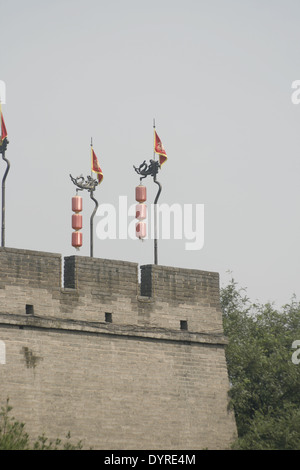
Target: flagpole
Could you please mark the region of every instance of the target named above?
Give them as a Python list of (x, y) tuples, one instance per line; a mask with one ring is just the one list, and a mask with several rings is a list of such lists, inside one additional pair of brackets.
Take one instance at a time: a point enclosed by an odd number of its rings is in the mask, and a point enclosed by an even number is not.
[[(159, 187), (157, 194), (154, 201), (154, 264), (157, 265), (158, 263), (158, 249), (157, 230), (157, 202), (160, 195), (162, 189), (161, 185), (156, 179), (157, 174), (158, 170), (158, 164), (153, 175), (153, 180)], [(155, 118), (153, 121), (153, 125), (154, 133), (153, 131), (154, 141), (154, 151), (153, 149), (154, 155), (154, 162), (155, 160)]]
[(6, 166), (6, 170), (2, 179), (2, 213), (1, 234), (1, 246), (5, 248), (5, 183), (10, 167), (10, 163), (8, 159), (6, 158), (5, 153), (7, 146), (8, 142), (7, 137), (5, 137), (2, 142), (2, 112), (1, 99), (0, 102), (0, 107), (1, 129), (1, 144), (0, 151), (2, 154), (2, 159), (6, 162), (7, 168)]
[[(90, 220), (90, 257), (93, 257), (93, 219), (97, 211), (98, 207), (98, 201), (94, 197), (94, 192), (97, 186), (103, 179), (103, 174), (93, 150), (93, 141), (91, 137), (91, 152), (90, 156), (91, 160), (91, 176), (88, 175), (85, 181), (82, 175), (74, 179), (70, 173), (70, 177), (73, 183), (81, 190), (87, 190), (90, 194), (90, 198), (95, 202), (95, 207), (91, 215)], [(92, 173), (94, 172), (98, 174), (97, 179), (93, 179)], [(96, 160), (96, 170), (94, 167), (94, 162), (95, 164), (94, 157)], [(101, 178), (98, 176), (101, 175)]]
[(154, 205), (154, 215), (155, 219), (154, 221), (155, 225), (154, 232), (154, 264), (157, 265), (158, 263), (158, 250), (157, 231), (157, 204), (162, 188), (162, 187), (161, 183), (156, 180), (157, 173), (155, 173), (153, 179), (154, 181), (159, 187), (157, 194), (155, 198)]
[(156, 157), (155, 150), (155, 126), (156, 128), (155, 123), (155, 117), (153, 120), (153, 145), (154, 143), (153, 148), (153, 156), (155, 162), (155, 155)]
[(93, 145), (92, 136), (91, 139), (91, 145), (90, 143), (91, 150), (90, 154), (91, 164), (91, 178), (92, 176), (92, 149)]
[[(154, 208), (154, 264), (157, 265), (158, 263), (158, 248), (157, 225), (157, 206), (158, 200), (162, 190), (162, 186), (160, 182), (156, 180), (158, 172), (161, 167), (161, 154), (166, 160), (166, 153), (158, 136), (155, 129), (155, 119), (153, 119), (154, 139), (154, 155), (153, 159), (151, 159), (149, 164), (147, 165), (145, 160), (139, 167), (134, 167), (135, 170), (140, 177), (140, 181), (148, 176), (152, 176), (154, 183), (158, 185), (158, 190), (153, 204)], [(157, 153), (160, 155), (159, 160), (155, 160), (155, 154)]]
[(2, 180), (2, 219), (1, 238), (1, 246), (5, 248), (5, 183), (10, 167), (10, 162), (6, 159), (5, 154), (5, 147), (2, 153), (2, 159), (6, 162), (7, 166), (7, 167)]
[(94, 198), (93, 193), (93, 191), (91, 191), (90, 194), (90, 198), (94, 201), (95, 205), (95, 207), (90, 218), (90, 257), (93, 257), (93, 219), (97, 211), (98, 207), (98, 201)]
[[(90, 192), (90, 198), (94, 201), (95, 205), (95, 207), (91, 215), (90, 220), (90, 257), (93, 257), (93, 220), (98, 208), (98, 201), (94, 198), (93, 191), (92, 189)], [(92, 149), (93, 145), (92, 136), (91, 138), (91, 160), (92, 158)], [(91, 178), (92, 176), (92, 165), (91, 167)]]

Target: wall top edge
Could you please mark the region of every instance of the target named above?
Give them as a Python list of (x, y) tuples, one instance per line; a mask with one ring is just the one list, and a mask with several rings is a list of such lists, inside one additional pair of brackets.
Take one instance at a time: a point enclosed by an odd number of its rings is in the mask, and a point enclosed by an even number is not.
[[(144, 264), (139, 266), (141, 270), (145, 269), (150, 268), (154, 271), (166, 271), (170, 273), (177, 273), (179, 272), (189, 274), (202, 274), (214, 276), (219, 276), (218, 272), (196, 269), (178, 267), (161, 265), (149, 264)], [(75, 255), (63, 256), (63, 260), (72, 258), (80, 262), (93, 263), (98, 264), (99, 262), (103, 263), (107, 265), (111, 264), (115, 264), (127, 266), (138, 267), (139, 263), (128, 261), (113, 259), (103, 258)], [(62, 259), (62, 254), (58, 253), (41, 251), (6, 247), (0, 247), (0, 253), (6, 253), (19, 254), (24, 256), (49, 257)]]
[(61, 254), (52, 252), (37, 251), (35, 250), (22, 249), (6, 247), (0, 247), (0, 253), (2, 252), (19, 254), (24, 255), (32, 256), (49, 257), (61, 258)]

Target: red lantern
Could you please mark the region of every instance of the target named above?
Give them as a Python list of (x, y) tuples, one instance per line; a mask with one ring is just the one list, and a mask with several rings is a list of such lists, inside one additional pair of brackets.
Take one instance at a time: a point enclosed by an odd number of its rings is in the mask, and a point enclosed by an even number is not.
[(72, 215), (72, 227), (74, 230), (78, 230), (82, 229), (82, 215), (77, 213), (76, 213)]
[(82, 246), (82, 232), (76, 231), (72, 233), (72, 246), (78, 249)]
[(146, 218), (146, 212), (147, 207), (146, 205), (142, 203), (143, 204), (137, 204), (136, 207), (136, 217), (138, 220), (142, 220)]
[(72, 228), (76, 231), (72, 233), (72, 246), (78, 249), (82, 246), (82, 233), (79, 231), (82, 227), (82, 215), (78, 213), (82, 211), (82, 197), (76, 195), (76, 196), (72, 198), (72, 211), (76, 213), (72, 215)]
[(146, 187), (140, 184), (140, 185), (136, 187), (136, 201), (140, 202), (145, 202), (146, 200), (146, 195), (147, 197), (146, 191)]
[(72, 197), (72, 211), (75, 212), (81, 212), (82, 210), (82, 197), (75, 195), (77, 196)]
[(136, 217), (139, 221), (136, 225), (136, 234), (137, 238), (142, 239), (146, 237), (146, 223), (140, 221), (145, 219), (146, 217), (146, 204), (143, 203), (146, 201), (147, 197), (146, 187), (141, 184), (137, 186), (135, 191), (136, 195), (136, 200), (139, 204), (136, 205)]
[(136, 225), (136, 236), (140, 239), (142, 239), (146, 237), (146, 223), (144, 222), (138, 222)]

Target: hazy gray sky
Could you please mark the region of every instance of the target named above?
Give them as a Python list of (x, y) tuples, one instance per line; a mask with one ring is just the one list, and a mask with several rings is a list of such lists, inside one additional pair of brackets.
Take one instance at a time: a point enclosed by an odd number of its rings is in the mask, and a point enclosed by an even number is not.
[[(135, 203), (134, 187), (140, 182), (132, 167), (153, 156), (153, 136), (152, 121), (155, 116), (157, 131), (169, 156), (158, 177), (164, 186), (159, 202), (205, 204), (205, 244), (201, 251), (186, 251), (184, 241), (175, 240), (159, 242), (159, 264), (220, 272), (222, 286), (229, 280), (228, 269), (241, 286), (246, 286), (252, 300), (287, 303), (294, 292), (299, 298), (300, 240), (299, 200), (300, 150), (300, 106), (291, 103), (292, 81), (299, 79), (300, 3), (296, 0), (151, 0), (104, 1), (98, 0), (0, 0), (0, 36), (1, 46), (0, 77), (6, 84), (6, 101), (3, 111), (10, 142), (7, 154), (12, 166), (6, 184), (6, 246), (54, 252), (64, 255), (77, 254), (71, 245), (71, 198), (76, 191), (69, 177), (90, 174), (90, 139), (93, 135), (94, 147), (104, 174), (104, 180), (95, 194), (100, 203), (118, 204), (119, 195), (127, 196), (130, 204)], [(153, 241), (123, 240), (99, 240), (95, 239), (94, 256), (127, 260), (144, 264), (153, 263)], [(89, 216), (94, 207), (86, 192), (84, 196), (84, 245), (79, 254), (89, 256)], [(147, 178), (149, 201), (154, 197), (153, 182)]]

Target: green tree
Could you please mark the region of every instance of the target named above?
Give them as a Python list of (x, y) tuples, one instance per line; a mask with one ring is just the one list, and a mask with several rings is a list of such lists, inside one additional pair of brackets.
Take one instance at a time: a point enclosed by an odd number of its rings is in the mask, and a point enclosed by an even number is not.
[(6, 405), (1, 407), (0, 416), (0, 450), (25, 450), (29, 448), (29, 435), (25, 431), (25, 427), (24, 423), (17, 422), (14, 417), (10, 417), (10, 412), (12, 408), (9, 404), (9, 399), (6, 400)]
[(0, 417), (0, 450), (79, 450), (83, 447), (80, 441), (76, 444), (72, 444), (70, 440), (71, 436), (69, 432), (64, 443), (61, 439), (49, 440), (44, 434), (38, 437), (37, 440), (33, 441), (25, 430), (25, 424), (16, 420), (11, 415), (12, 408), (9, 404), (9, 399), (7, 399), (5, 406), (1, 406)]
[(238, 432), (238, 439), (233, 448), (246, 449), (289, 449), (300, 450), (300, 366), (293, 363), (292, 358), (293, 350), (292, 345), (295, 340), (300, 340), (300, 303), (293, 298), (291, 302), (278, 310), (270, 303), (263, 305), (251, 303), (246, 294), (246, 290), (239, 288), (236, 282), (232, 279), (228, 285), (221, 290), (221, 303), (223, 311), (224, 332), (230, 341), (226, 349), (226, 355), (230, 384), (230, 403), (234, 410)]

